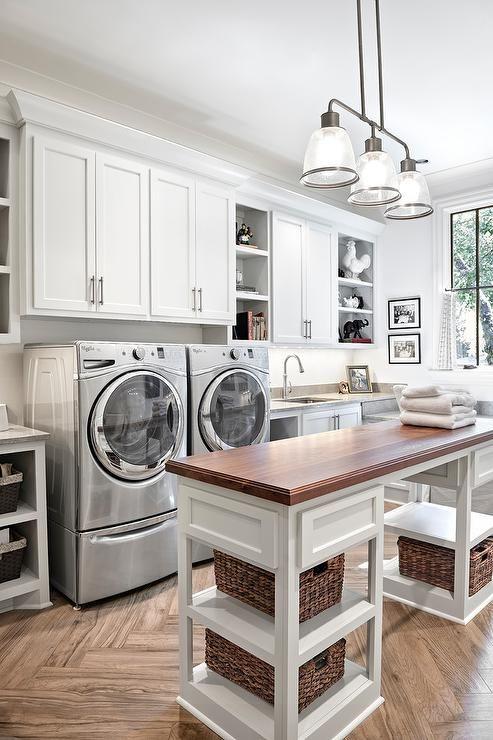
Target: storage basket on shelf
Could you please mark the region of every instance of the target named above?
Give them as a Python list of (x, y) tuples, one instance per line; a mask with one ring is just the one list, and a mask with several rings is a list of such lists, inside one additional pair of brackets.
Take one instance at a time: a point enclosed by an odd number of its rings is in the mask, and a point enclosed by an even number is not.
[[(6, 476), (0, 476), (0, 515), (3, 514), (15, 512), (17, 510), (17, 506), (20, 488), (23, 478), (23, 474), (20, 472), (12, 468), (11, 473)], [(5, 469), (5, 463), (2, 467)]]
[[(206, 639), (205, 662), (210, 669), (273, 705), (275, 681), (274, 667), (227, 640), (211, 630), (206, 628)], [(319, 655), (308, 661), (299, 668), (299, 686), (298, 713), (302, 711), (344, 676), (345, 651), (346, 641), (343, 637)]]
[[(455, 561), (455, 550), (405, 537), (399, 537), (398, 541), (399, 559), (399, 574), (454, 592)], [(493, 574), (493, 538), (488, 538), (471, 549), (470, 556), (469, 596), (473, 595), (491, 582)]]
[[(214, 549), (214, 565), (216, 585), (219, 590), (271, 616), (275, 614), (275, 578), (274, 574)], [(299, 608), (300, 624), (341, 601), (344, 577), (344, 553), (343, 553), (300, 574), (299, 597)]]
[(19, 578), (21, 574), (22, 563), (27, 543), (26, 538), (15, 532), (11, 532), (9, 543), (0, 544), (0, 583)]

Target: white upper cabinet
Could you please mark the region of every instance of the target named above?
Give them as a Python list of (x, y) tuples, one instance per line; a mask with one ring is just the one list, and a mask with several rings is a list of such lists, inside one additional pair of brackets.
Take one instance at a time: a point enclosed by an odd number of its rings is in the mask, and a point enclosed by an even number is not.
[(64, 140), (36, 138), (34, 142), (33, 177), (33, 303), (35, 308), (77, 312), (88, 312), (95, 309), (94, 294), (96, 276), (95, 261), (95, 155), (94, 151), (68, 143)]
[(198, 318), (235, 323), (234, 266), (234, 247), (235, 243), (234, 224), (234, 201), (231, 189), (217, 184), (205, 181), (197, 181), (196, 188), (196, 305)]
[(195, 280), (195, 179), (191, 176), (180, 175), (166, 170), (151, 170), (151, 312), (154, 317), (195, 318), (194, 302)]
[(306, 239), (305, 259), (306, 265), (306, 302), (307, 340), (313, 343), (328, 344), (337, 341), (334, 335), (334, 292), (333, 288), (334, 274), (334, 251), (332, 245), (332, 233), (329, 227), (311, 222), (307, 222), (305, 231)]
[(96, 233), (98, 288), (97, 292), (98, 310), (106, 313), (132, 315), (145, 315), (147, 311), (148, 296), (149, 220), (148, 191), (148, 168), (126, 160), (97, 153), (96, 158), (96, 192), (97, 196)]
[(273, 342), (291, 344), (306, 343), (305, 305), (306, 300), (305, 291), (306, 280), (305, 273), (304, 246), (305, 238), (305, 224), (302, 220), (280, 213), (273, 213), (273, 264), (272, 268), (273, 276)]
[(279, 213), (273, 215), (273, 251), (274, 341), (278, 343), (297, 344), (330, 344), (334, 342), (334, 260), (331, 227)]

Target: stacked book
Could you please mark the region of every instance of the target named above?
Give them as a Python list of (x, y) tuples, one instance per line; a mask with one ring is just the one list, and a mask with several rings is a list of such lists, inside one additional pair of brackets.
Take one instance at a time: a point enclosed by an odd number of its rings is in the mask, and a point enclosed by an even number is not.
[(267, 328), (266, 319), (263, 312), (255, 314), (250, 310), (237, 313), (236, 321), (236, 325), (233, 330), (233, 338), (240, 340), (267, 340)]

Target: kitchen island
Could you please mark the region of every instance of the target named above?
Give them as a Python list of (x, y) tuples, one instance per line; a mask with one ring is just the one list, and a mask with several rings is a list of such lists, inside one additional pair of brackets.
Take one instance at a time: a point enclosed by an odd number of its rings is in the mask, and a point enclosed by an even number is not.
[[(178, 503), (179, 549), (180, 685), (179, 703), (223, 738), (242, 740), (311, 738), (315, 740), (344, 737), (383, 702), (380, 692), (383, 586), (389, 596), (464, 623), (493, 597), (491, 585), (469, 598), (469, 550), (474, 543), (493, 534), (493, 516), (477, 521), (471, 510), (471, 489), (493, 478), (493, 421), (481, 420), (474, 426), (453, 431), (403, 426), (397, 421), (387, 422), (202, 455), (169, 462), (167, 468), (180, 476)], [(455, 584), (453, 594), (400, 577), (393, 571), (383, 577), (383, 484), (398, 477), (452, 487), (457, 491), (457, 515), (447, 519), (445, 528), (438, 511), (434, 510), (431, 524), (414, 509), (390, 524), (392, 531), (455, 548)], [(194, 539), (275, 574), (275, 617), (270, 617), (213, 588), (193, 595), (191, 546)], [(361, 543), (368, 543), (368, 593), (358, 594), (344, 590), (342, 602), (299, 625), (299, 574)], [(198, 622), (275, 668), (275, 702), (272, 706), (202, 665), (193, 667), (193, 621)], [(367, 627), (366, 666), (346, 661), (344, 677), (298, 715), (298, 668), (365, 623)]]

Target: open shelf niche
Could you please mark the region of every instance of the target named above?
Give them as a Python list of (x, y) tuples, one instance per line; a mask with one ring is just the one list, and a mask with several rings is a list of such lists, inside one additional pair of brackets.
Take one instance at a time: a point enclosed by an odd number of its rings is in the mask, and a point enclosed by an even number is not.
[[(374, 270), (375, 246), (373, 242), (344, 233), (338, 233), (338, 318), (339, 342), (363, 347), (374, 343), (374, 322), (373, 317), (374, 299)], [(348, 251), (348, 244), (354, 242), (355, 256), (359, 263), (365, 255), (369, 255), (370, 263), (361, 273), (357, 269), (353, 274), (345, 261)], [(360, 331), (362, 337), (366, 342), (359, 341), (352, 335), (350, 340), (344, 340), (344, 328), (347, 322), (358, 320), (365, 322)], [(353, 296), (357, 296), (360, 300), (358, 307), (346, 304)]]
[[(269, 322), (270, 318), (269, 229), (269, 212), (265, 210), (236, 203), (236, 234), (243, 223), (250, 227), (253, 233), (249, 245), (235, 244), (236, 260), (236, 313), (242, 317), (232, 329), (232, 342), (264, 342), (269, 340), (270, 336)], [(254, 288), (256, 292), (242, 291), (242, 286)], [(262, 322), (256, 319), (264, 318)]]

